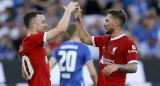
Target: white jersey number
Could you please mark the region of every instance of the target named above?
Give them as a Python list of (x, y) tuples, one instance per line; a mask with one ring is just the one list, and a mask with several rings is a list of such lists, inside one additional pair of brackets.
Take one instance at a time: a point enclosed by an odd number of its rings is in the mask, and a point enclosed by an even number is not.
[[(67, 52), (62, 50), (60, 51), (59, 51), (58, 55), (61, 55), (62, 57), (59, 62), (60, 68), (60, 69), (62, 72), (65, 71), (71, 72), (75, 71), (76, 61), (77, 56), (77, 52), (75, 51), (69, 51)], [(65, 61), (66, 63), (66, 64), (64, 67), (63, 65)]]
[[(32, 67), (31, 63), (28, 57), (27, 56), (23, 56), (22, 59), (22, 65), (27, 78), (27, 79), (31, 79), (33, 75), (34, 71)], [(28, 72), (27, 70), (28, 67)], [(26, 65), (25, 63), (26, 61)], [(27, 68), (26, 69), (26, 67), (27, 67)]]

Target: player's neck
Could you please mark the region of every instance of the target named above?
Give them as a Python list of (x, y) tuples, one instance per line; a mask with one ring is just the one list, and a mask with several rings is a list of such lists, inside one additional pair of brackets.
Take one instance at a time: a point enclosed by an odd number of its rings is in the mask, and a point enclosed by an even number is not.
[(112, 34), (111, 35), (112, 38), (115, 38), (122, 35), (123, 34), (123, 30), (114, 30), (116, 31)]
[(28, 30), (28, 34), (37, 34), (37, 32), (33, 29), (29, 28)]
[(72, 37), (71, 40), (74, 41), (80, 41), (79, 37), (75, 36), (76, 37)]

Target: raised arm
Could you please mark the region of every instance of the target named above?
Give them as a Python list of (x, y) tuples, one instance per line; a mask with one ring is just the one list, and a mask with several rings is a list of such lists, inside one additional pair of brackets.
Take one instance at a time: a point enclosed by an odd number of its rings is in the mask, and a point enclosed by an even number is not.
[(81, 17), (82, 13), (82, 9), (80, 9), (79, 4), (75, 10), (75, 12), (76, 24), (78, 29), (78, 33), (81, 41), (86, 44), (90, 45), (94, 45), (92, 43), (92, 38), (86, 30), (85, 28)]
[(47, 32), (46, 36), (46, 40), (47, 42), (60, 35), (65, 31), (66, 31), (66, 30), (68, 26), (71, 14), (75, 9), (77, 3), (78, 4), (77, 2), (70, 2), (67, 7), (64, 6), (65, 11), (63, 16), (61, 20), (59, 22), (56, 27), (51, 30)]
[(92, 86), (96, 86), (97, 84), (97, 74), (94, 67), (93, 62), (89, 62), (88, 64), (87, 62), (87, 66), (89, 70), (92, 80), (94, 85)]

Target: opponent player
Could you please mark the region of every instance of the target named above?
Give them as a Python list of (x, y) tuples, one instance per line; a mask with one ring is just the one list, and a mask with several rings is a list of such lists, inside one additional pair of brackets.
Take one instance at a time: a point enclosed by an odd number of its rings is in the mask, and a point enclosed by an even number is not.
[(99, 55), (99, 70), (97, 86), (126, 86), (126, 73), (135, 73), (137, 70), (138, 58), (137, 53), (137, 49), (136, 45), (133, 41), (133, 40), (123, 33), (123, 29), (128, 16), (126, 14), (123, 10), (109, 9), (108, 12), (107, 16), (105, 20), (106, 20), (104, 24), (105, 29), (105, 33), (110, 35), (97, 37), (95, 36), (91, 37), (86, 30), (83, 24), (82, 17), (81, 19), (82, 12), (82, 8), (81, 10), (79, 6), (76, 9), (76, 19), (77, 23), (78, 31), (80, 38), (83, 43), (99, 47), (100, 52)]
[(95, 70), (93, 64), (90, 52), (88, 47), (80, 42), (80, 40), (78, 36), (78, 33), (76, 28), (76, 24), (70, 24), (67, 30), (67, 32), (69, 35), (71, 39), (72, 40), (67, 41), (62, 44), (57, 48), (52, 56), (49, 61), (50, 69), (50, 70), (55, 66), (56, 62), (58, 62), (60, 67), (60, 86), (85, 86), (85, 84), (82, 75), (82, 67), (86, 64), (88, 68), (94, 84), (94, 86), (96, 86), (97, 82), (97, 75)]
[(70, 2), (68, 6), (64, 6), (65, 12), (62, 18), (56, 27), (47, 32), (45, 32), (47, 25), (42, 11), (33, 11), (29, 13), (27, 13), (24, 17), (24, 23), (28, 31), (28, 35), (24, 38), (20, 46), (20, 51), (19, 51), (21, 59), (22, 59), (22, 75), (26, 80), (27, 78), (29, 86), (51, 86), (50, 77), (49, 66), (47, 58), (47, 54), (44, 45), (44, 43), (49, 41), (53, 39), (61, 34), (67, 29), (71, 14), (75, 9), (77, 3), (75, 2)]

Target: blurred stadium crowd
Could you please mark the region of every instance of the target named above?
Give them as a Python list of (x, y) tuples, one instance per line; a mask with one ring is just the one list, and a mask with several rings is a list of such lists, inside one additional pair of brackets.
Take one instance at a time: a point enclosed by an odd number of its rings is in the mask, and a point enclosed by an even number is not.
[[(35, 9), (44, 11), (46, 19), (48, 25), (48, 29), (46, 30), (49, 30), (55, 26), (62, 16), (64, 12), (63, 5), (67, 5), (70, 1), (75, 1), (79, 2), (80, 6), (83, 10), (83, 18), (85, 26), (90, 35), (101, 36), (105, 35), (104, 27), (103, 26), (106, 16), (106, 10), (111, 8), (118, 9), (124, 9), (126, 12), (128, 16), (128, 20), (124, 28), (124, 33), (131, 37), (136, 43), (138, 47), (139, 51), (139, 59), (149, 59), (160, 58), (160, 0), (0, 0), (0, 60), (12, 60), (19, 59), (19, 53), (18, 55), (19, 47), (19, 46), (22, 40), (27, 34), (26, 29), (23, 23), (23, 16), (28, 12)], [(46, 45), (46, 49), (49, 57), (53, 53), (56, 47), (65, 41), (68, 40), (68, 36), (66, 34), (62, 34), (64, 35), (60, 36), (47, 44)], [(93, 57), (94, 59), (98, 59), (98, 51), (96, 48), (89, 46)], [(76, 22), (74, 18), (74, 13), (73, 15), (70, 22)]]

